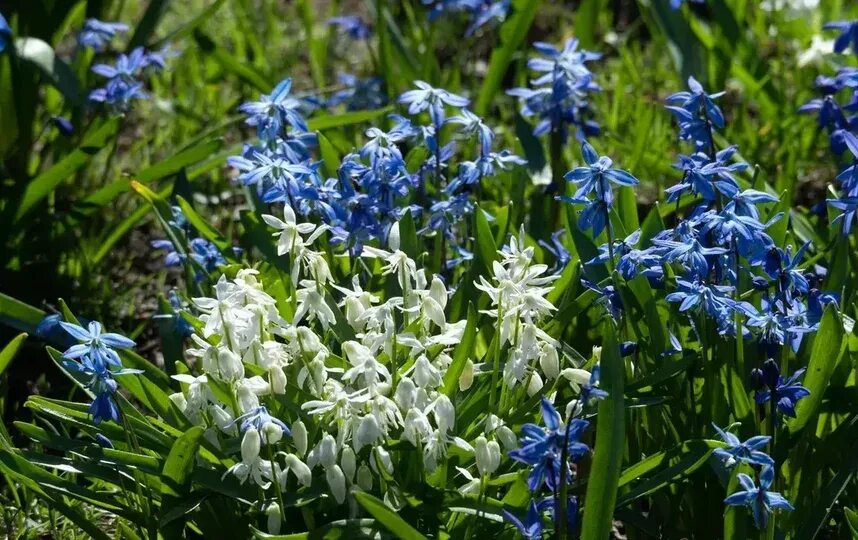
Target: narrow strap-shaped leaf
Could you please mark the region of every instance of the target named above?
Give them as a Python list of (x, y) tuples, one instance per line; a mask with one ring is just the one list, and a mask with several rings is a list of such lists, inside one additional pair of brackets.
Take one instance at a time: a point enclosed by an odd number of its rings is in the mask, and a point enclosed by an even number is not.
[(27, 333), (21, 333), (11, 340), (0, 352), (0, 375), (3, 374), (22, 346), (28, 335)]
[(619, 347), (613, 322), (607, 320), (604, 325), (601, 361), (601, 386), (609, 395), (599, 403), (597, 419), (597, 428), (591, 472), (586, 493), (582, 530), (582, 538), (593, 539), (610, 538), (625, 443), (625, 418), (623, 389), (625, 372), (624, 362), (619, 353)]
[(365, 492), (356, 492), (354, 496), (358, 503), (371, 515), (380, 523), (398, 538), (404, 540), (424, 540), (427, 538), (410, 525), (402, 518), (398, 515), (381, 500)]

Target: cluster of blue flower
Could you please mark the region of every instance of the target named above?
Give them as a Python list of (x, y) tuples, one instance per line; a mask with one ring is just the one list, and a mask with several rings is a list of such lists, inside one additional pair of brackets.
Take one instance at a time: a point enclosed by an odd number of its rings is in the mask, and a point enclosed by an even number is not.
[[(127, 112), (132, 100), (146, 98), (143, 79), (150, 74), (158, 72), (166, 67), (166, 60), (171, 54), (167, 48), (157, 52), (147, 51), (142, 47), (137, 47), (127, 54), (118, 54), (114, 65), (104, 64), (97, 64), (92, 67), (93, 72), (107, 79), (103, 87), (93, 90), (89, 95), (90, 102), (103, 104), (114, 112)], [(117, 34), (126, 32), (128, 28), (126, 24), (100, 21), (92, 18), (87, 20), (77, 39), (78, 45), (99, 52), (104, 51), (107, 45)]]
[[(828, 131), (831, 150), (837, 157), (848, 150), (851, 157), (837, 178), (840, 194), (838, 198), (828, 199), (827, 203), (840, 212), (833, 222), (839, 222), (843, 235), (847, 235), (851, 232), (858, 208), (858, 169), (855, 165), (858, 161), (858, 139), (855, 135), (858, 131), (858, 115), (846, 115), (858, 111), (858, 68), (849, 66), (841, 68), (834, 77), (820, 76), (816, 78), (816, 87), (822, 97), (811, 100), (799, 108), (800, 112), (813, 113), (817, 114), (819, 127)], [(858, 21), (839, 21), (825, 24), (824, 29), (838, 30), (841, 34), (835, 39), (834, 49), (835, 53), (842, 53), (851, 46), (853, 52), (858, 56)], [(842, 106), (837, 99), (837, 95), (844, 91), (848, 91), (850, 95), (849, 102)]]
[[(151, 246), (155, 249), (166, 249), (165, 262), (166, 267), (181, 267), (188, 263), (192, 265), (195, 277), (198, 282), (203, 280), (207, 274), (215, 271), (218, 267), (228, 263), (216, 245), (202, 237), (193, 237), (195, 232), (179, 206), (172, 206), (172, 218), (168, 223), (172, 233), (171, 239), (161, 239), (151, 241)], [(187, 245), (187, 251), (180, 249), (182, 245)], [(177, 239), (180, 244), (178, 247), (172, 238)], [(181, 244), (184, 240), (187, 244)]]
[(601, 53), (592, 52), (578, 49), (579, 41), (572, 37), (565, 42), (563, 49), (559, 49), (550, 44), (541, 42), (534, 43), (534, 47), (542, 57), (530, 58), (527, 66), (542, 75), (531, 81), (533, 88), (515, 88), (508, 91), (509, 95), (519, 98), (522, 103), (521, 114), (526, 117), (537, 117), (538, 121), (534, 129), (534, 135), (538, 136), (551, 132), (559, 134), (562, 143), (567, 141), (570, 126), (574, 126), (576, 137), (581, 140), (599, 133), (600, 129), (599, 124), (590, 119), (591, 113), (588, 95), (600, 89), (586, 63), (601, 58)]
[(430, 7), (429, 20), (433, 21), (442, 16), (448, 16), (464, 14), (468, 17), (469, 25), (465, 32), (466, 37), (472, 36), (479, 28), (491, 24), (498, 24), (506, 18), (510, 7), (510, 0), (422, 0), (423, 4)]
[(135, 346), (134, 341), (119, 334), (102, 332), (102, 323), (91, 321), (86, 328), (74, 323), (51, 319), (70, 335), (79, 342), (66, 350), (63, 354), (63, 366), (94, 396), (89, 411), (93, 421), (96, 425), (105, 420), (119, 421), (119, 408), (114, 398), (117, 388), (117, 383), (114, 377), (127, 374), (142, 373), (141, 370), (123, 368), (120, 356), (115, 349), (127, 349)]
[[(481, 181), (524, 161), (506, 151), (492, 151), (493, 132), (481, 119), (466, 109), (469, 101), (465, 98), (417, 80), (417, 89), (405, 92), (399, 99), (413, 117), (427, 112), (431, 123), (420, 125), (403, 116), (393, 115), (389, 117), (393, 127), (387, 130), (374, 126), (366, 131), (368, 141), (360, 149), (345, 156), (339, 165), (336, 179), (323, 179), (319, 162), (313, 162), (311, 150), (316, 144), (316, 136), (309, 132), (304, 116), (308, 109), (306, 101), (290, 96), (291, 81), (286, 79), (260, 101), (243, 104), (239, 109), (247, 115), (247, 123), (256, 127), (260, 144), (246, 145), (242, 155), (229, 158), (228, 163), (239, 171), (239, 181), (254, 186), (265, 203), (283, 202), (302, 215), (317, 214), (330, 228), (334, 243), (344, 245), (353, 253), (359, 253), (368, 240), (375, 238), (385, 241), (390, 226), (409, 211), (417, 219), (427, 215), (421, 234), (440, 234), (453, 254), (452, 264), (470, 257), (456, 225), (473, 211), (472, 194), (478, 190)], [(457, 152), (457, 143), (474, 139), (479, 150), (476, 159), (458, 161), (455, 176), (450, 175)], [(444, 145), (440, 140), (443, 129), (449, 125), (457, 126), (460, 137)], [(410, 144), (418, 160), (413, 160), (415, 171), (409, 171), (402, 148)], [(459, 114), (447, 118), (447, 106), (458, 109)]]
[[(583, 229), (591, 229), (596, 238), (607, 228), (608, 243), (600, 247), (600, 255), (587, 263), (609, 263), (626, 281), (642, 274), (657, 288), (666, 285), (665, 264), (677, 268), (676, 289), (666, 296), (667, 301), (677, 303), (701, 342), (705, 340), (706, 321), (712, 320), (719, 335), (757, 342), (760, 356), (768, 359), (751, 373), (761, 414), (767, 414), (773, 430), (780, 422), (779, 414), (795, 417), (795, 403), (810, 393), (797, 382), (805, 370), (801, 369), (784, 381), (776, 357), (784, 362), (790, 350), (797, 352), (804, 336), (817, 330), (825, 304), (837, 301), (835, 296), (817, 290), (826, 269), (801, 270), (798, 266), (810, 244), (806, 244), (796, 252), (778, 247), (766, 230), (783, 216), (776, 214), (763, 223), (758, 206), (778, 201), (773, 195), (752, 189), (741, 190), (735, 174), (746, 169), (747, 165), (735, 160), (737, 149), (733, 145), (717, 151), (713, 135), (714, 128), (724, 128), (724, 116), (715, 101), (721, 94), (707, 94), (699, 83), (691, 77), (688, 90), (667, 97), (667, 108), (677, 119), (680, 140), (692, 142), (696, 153), (681, 157), (674, 167), (683, 173), (680, 183), (667, 189), (668, 200), (678, 203), (683, 196), (694, 196), (699, 203), (672, 228), (657, 233), (646, 248), (639, 247), (640, 230), (622, 240), (615, 240), (610, 224), (611, 185), (632, 186), (638, 182), (629, 173), (615, 168), (609, 158), (599, 156), (587, 142), (583, 143), (584, 166), (567, 173), (567, 179), (579, 187), (574, 197), (557, 197), (575, 204), (586, 204), (579, 221)], [(763, 439), (753, 439), (754, 455), (748, 463), (757, 464), (758, 488), (746, 474), (739, 477), (745, 490), (727, 497), (727, 504), (751, 505), (757, 525), (764, 528), (767, 513), (776, 508), (792, 509), (788, 502), (776, 493), (768, 492), (776, 471), (775, 463), (767, 455), (765, 468), (758, 463)], [(584, 284), (600, 293), (608, 312), (617, 319), (623, 314), (623, 304), (611, 285), (599, 286), (585, 280)], [(739, 294), (740, 283), (747, 283), (763, 297), (759, 310)], [(682, 350), (674, 337), (672, 354)], [(737, 460), (747, 455), (735, 450)], [(734, 440), (719, 431), (728, 443)]]

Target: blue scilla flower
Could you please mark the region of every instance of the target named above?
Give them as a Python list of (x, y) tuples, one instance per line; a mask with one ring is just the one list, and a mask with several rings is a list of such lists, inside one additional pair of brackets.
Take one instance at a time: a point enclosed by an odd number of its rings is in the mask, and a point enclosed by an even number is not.
[(600, 376), (600, 364), (596, 363), (590, 369), (590, 377), (588, 382), (581, 386), (579, 398), (580, 402), (586, 407), (590, 402), (604, 399), (609, 396), (608, 392), (599, 388)]
[(134, 341), (117, 333), (103, 333), (101, 323), (92, 320), (86, 328), (73, 323), (65, 322), (59, 322), (63, 329), (80, 342), (70, 347), (63, 353), (63, 357), (70, 359), (88, 358), (90, 365), (94, 368), (98, 366), (106, 366), (110, 365), (120, 367), (121, 361), (115, 349), (128, 349), (135, 345)]
[(662, 255), (664, 262), (679, 262), (687, 272), (689, 277), (700, 279), (704, 279), (710, 274), (710, 264), (707, 258), (723, 254), (727, 252), (727, 248), (717, 247), (704, 247), (701, 243), (696, 240), (689, 242), (677, 242), (669, 240), (657, 240), (653, 239), (653, 244), (661, 248)]
[(615, 320), (619, 320), (624, 308), (621, 298), (614, 286), (609, 284), (604, 286), (594, 283), (582, 277), (581, 282), (584, 287), (596, 293), (597, 297), (594, 303), (602, 306), (609, 315)]
[(835, 209), (840, 210), (840, 212), (831, 223), (840, 223), (842, 235), (849, 235), (852, 229), (853, 222), (855, 221), (858, 214), (858, 197), (843, 197), (836, 199), (827, 199), (826, 202)]
[(543, 483), (553, 492), (560, 485), (561, 471), (565, 478), (571, 476), (568, 463), (561, 463), (561, 456), (565, 445), (567, 458), (573, 462), (588, 454), (590, 450), (588, 446), (578, 440), (589, 425), (588, 421), (577, 419), (571, 420), (568, 425), (563, 425), (559, 413), (547, 399), (543, 398), (541, 404), (544, 428), (532, 423), (525, 424), (522, 428), (521, 447), (510, 452), (509, 456), (514, 460), (532, 466), (527, 482), (530, 492), (536, 492)]
[(760, 219), (759, 213), (757, 206), (763, 204), (773, 203), (779, 200), (775, 195), (752, 189), (747, 189), (740, 192), (736, 192), (725, 206), (725, 210), (740, 216), (750, 217), (756, 220)]
[(456, 245), (451, 248), (454, 254), (454, 256), (448, 259), (446, 263), (446, 268), (450, 269), (470, 261), (472, 261), (474, 256), (472, 252), (459, 245)]
[(558, 79), (573, 87), (587, 87), (592, 91), (599, 89), (588, 85), (594, 84), (592, 80), (592, 73), (586, 65), (587, 62), (598, 60), (602, 57), (601, 53), (587, 51), (578, 49), (579, 41), (574, 38), (570, 38), (565, 41), (563, 48), (559, 49), (551, 44), (543, 42), (534, 42), (533, 47), (546, 58), (535, 57), (528, 60), (528, 68), (544, 74), (531, 81), (534, 85), (539, 86), (550, 84), (555, 84)]
[(445, 121), (445, 105), (461, 108), (470, 104), (468, 99), (443, 89), (433, 87), (423, 81), (418, 80), (414, 83), (417, 89), (404, 92), (398, 99), (399, 103), (410, 105), (407, 112), (412, 115), (428, 110), (430, 117), (435, 127), (438, 131)]
[(679, 127), (679, 140), (692, 142), (695, 146), (695, 150), (700, 151), (706, 151), (712, 148), (713, 143), (710, 130), (710, 125), (704, 118), (681, 107), (673, 106), (666, 106), (666, 109), (670, 111), (674, 116)]
[(455, 239), (454, 227), (462, 221), (467, 216), (473, 213), (474, 209), (473, 203), (467, 194), (463, 193), (462, 194), (454, 195), (445, 200), (435, 202), (430, 206), (427, 226), (419, 231), (423, 235), (433, 230), (451, 240)]
[(707, 94), (700, 83), (691, 75), (687, 80), (689, 90), (675, 93), (665, 98), (668, 104), (678, 106), (693, 114), (703, 113), (706, 119), (719, 129), (724, 127), (724, 117), (722, 112), (719, 107), (715, 104), (714, 100), (724, 95), (724, 91), (712, 94)]
[(451, 117), (445, 121), (449, 124), (456, 124), (460, 126), (460, 131), (469, 136), (477, 136), (481, 155), (486, 155), (490, 153), (494, 135), (492, 129), (484, 123), (483, 119), (473, 113), (465, 108), (461, 108), (459, 114)]
[(809, 284), (802, 270), (796, 268), (811, 244), (808, 240), (793, 256), (791, 246), (787, 246), (786, 250), (773, 246), (768, 249), (763, 260), (763, 268), (770, 278), (777, 280), (781, 291), (790, 294), (793, 290), (803, 295), (809, 291)]
[(538, 243), (543, 249), (554, 257), (555, 262), (551, 272), (558, 273), (562, 272), (572, 259), (571, 254), (561, 241), (561, 237), (565, 235), (566, 229), (561, 229), (552, 233), (550, 243), (540, 239)]
[(68, 118), (60, 116), (51, 116), (51, 122), (63, 136), (67, 137), (71, 137), (75, 132), (75, 128), (71, 121)]
[[(142, 373), (142, 370), (134, 369), (124, 369), (117, 363), (118, 370), (110, 370), (106, 364), (97, 359), (95, 355), (88, 354), (79, 357), (79, 361), (64, 360), (63, 365), (69, 372), (79, 377), (87, 389), (96, 395), (88, 410), (96, 426), (105, 420), (119, 421), (119, 409), (113, 396), (117, 390), (117, 383), (113, 376)], [(118, 334), (103, 334), (108, 335), (116, 336)]]
[(841, 53), (851, 46), (854, 54), (858, 55), (858, 20), (854, 21), (837, 21), (826, 23), (822, 28), (826, 30), (836, 30), (840, 33), (835, 40), (834, 47), (835, 52)]
[(126, 111), (131, 104), (132, 100), (149, 98), (143, 90), (143, 83), (138, 81), (128, 81), (122, 78), (115, 78), (109, 80), (104, 87), (91, 91), (88, 97), (91, 102), (98, 103), (102, 103), (117, 111), (122, 112)]
[(526, 514), (523, 519), (506, 509), (502, 509), (502, 514), (505, 520), (514, 525), (524, 539), (531, 540), (541, 540), (543, 536), (543, 517), (536, 501), (531, 500)]
[(257, 133), (260, 139), (273, 139), (280, 135), (286, 123), (296, 130), (304, 132), (309, 130), (301, 112), (302, 104), (300, 100), (290, 96), (292, 84), (291, 78), (286, 78), (277, 85), (269, 95), (262, 95), (258, 101), (244, 103), (239, 107), (239, 111), (247, 115), (246, 124), (257, 127)]
[(171, 313), (166, 313), (153, 315), (152, 319), (167, 319), (173, 322), (172, 329), (175, 334), (181, 337), (190, 337), (194, 332), (193, 326), (181, 315), (186, 309), (186, 305), (184, 305), (176, 290), (171, 290), (168, 295), (168, 300), (171, 307)]
[(327, 24), (338, 27), (342, 32), (351, 38), (357, 40), (365, 40), (371, 35), (371, 31), (361, 18), (357, 16), (337, 16), (328, 19)]
[(114, 65), (106, 64), (97, 64), (92, 67), (92, 71), (97, 74), (108, 79), (123, 78), (129, 81), (134, 81), (137, 76), (149, 65), (150, 60), (143, 47), (137, 47), (128, 54), (119, 54)]
[(696, 221), (699, 225), (699, 232), (703, 235), (711, 235), (712, 240), (722, 245), (731, 245), (735, 241), (739, 253), (754, 262), (774, 244), (771, 238), (764, 230), (780, 218), (782, 214), (778, 214), (765, 224), (752, 217), (738, 215), (729, 209), (725, 208), (720, 212), (708, 211), (697, 217)]
[(748, 165), (742, 162), (730, 163), (729, 162), (738, 149), (734, 145), (716, 153), (715, 161), (711, 161), (707, 154), (700, 152), (690, 156), (680, 155), (677, 162), (673, 166), (684, 173), (680, 183), (667, 189), (668, 201), (673, 203), (685, 192), (699, 195), (706, 201), (714, 201), (721, 195), (732, 197), (739, 192), (738, 183), (733, 174), (747, 169)]
[(669, 4), (672, 10), (676, 10), (680, 8), (684, 3), (695, 4), (704, 4), (706, 0), (669, 0)]
[(126, 24), (117, 22), (106, 22), (93, 18), (89, 18), (85, 22), (83, 27), (77, 37), (78, 46), (90, 48), (98, 52), (103, 51), (109, 41), (118, 34), (127, 32), (129, 27)]
[(742, 443), (737, 436), (713, 424), (713, 427), (725, 443), (727, 443), (727, 447), (723, 448), (716, 448), (713, 453), (728, 467), (732, 467), (738, 463), (742, 463), (760, 466), (774, 466), (774, 461), (770, 456), (759, 450), (767, 446), (771, 439), (771, 436), (754, 436)]
[[(510, 169), (512, 165), (522, 166), (528, 162), (517, 155), (511, 154), (507, 149), (500, 152), (489, 152), (485, 155), (481, 155), (476, 161), (460, 161), (458, 173), (454, 179), (443, 189), (447, 193), (454, 193), (464, 186), (471, 186), (479, 183), (481, 179), (493, 177), (498, 169), (505, 171)], [(442, 163), (444, 154), (442, 151)]]
[(349, 73), (338, 73), (337, 80), (344, 88), (333, 93), (327, 101), (326, 106), (330, 108), (345, 104), (346, 111), (371, 110), (378, 109), (388, 104), (388, 98), (383, 88), (383, 80), (378, 77), (365, 78), (363, 79)]
[(504, 21), (509, 11), (510, 5), (510, 0), (499, 0), (492, 2), (485, 2), (476, 10), (472, 14), (471, 22), (465, 32), (465, 37), (471, 37), (478, 29), (491, 24), (499, 24)]
[(678, 289), (665, 297), (668, 302), (678, 302), (680, 312), (696, 312), (703, 311), (717, 321), (720, 330), (732, 325), (732, 315), (737, 306), (729, 295), (734, 288), (724, 285), (716, 285), (695, 280), (691, 281), (681, 278), (676, 278)]
[(639, 183), (637, 179), (626, 171), (614, 168), (612, 160), (606, 156), (600, 156), (588, 142), (584, 141), (582, 145), (582, 155), (587, 165), (573, 169), (565, 175), (566, 180), (575, 183), (578, 188), (574, 197), (579, 199), (594, 192), (596, 199), (603, 201), (610, 206), (613, 200), (612, 189), (611, 185), (624, 186), (634, 186)]
[(778, 411), (784, 415), (795, 418), (796, 414), (795, 407), (798, 401), (810, 395), (810, 391), (796, 381), (806, 372), (804, 368), (798, 369), (786, 380), (782, 377), (778, 364), (774, 360), (770, 359), (763, 364), (763, 375), (762, 379), (768, 389), (756, 391), (755, 400), (759, 405), (774, 400)]
[(774, 479), (774, 468), (769, 466), (763, 468), (759, 476), (759, 486), (747, 475), (743, 473), (738, 473), (738, 480), (743, 489), (727, 497), (724, 502), (731, 506), (746, 506), (750, 507), (756, 526), (761, 530), (766, 528), (768, 516), (774, 509), (781, 509), (790, 511), (794, 510), (793, 506), (779, 493), (769, 491)]
[(514, 88), (507, 91), (508, 95), (519, 98), (521, 105), (520, 113), (526, 118), (535, 117), (539, 119), (533, 130), (533, 135), (538, 137), (553, 131), (559, 133), (561, 139), (565, 144), (569, 134), (569, 126), (576, 126), (575, 136), (579, 140), (583, 140), (588, 137), (598, 135), (601, 131), (599, 124), (587, 118), (590, 113), (590, 108), (584, 92), (571, 93), (567, 88), (556, 88), (550, 87), (533, 89), (523, 88)]
[(3, 53), (12, 41), (13, 34), (11, 28), (8, 23), (4, 16), (0, 12), (0, 53)]
[(284, 156), (263, 152), (253, 152), (250, 158), (234, 157), (228, 163), (240, 171), (239, 180), (246, 185), (254, 185), (262, 189), (261, 194), (272, 184), (284, 183), (297, 180), (311, 174), (312, 170), (305, 164), (291, 162)]

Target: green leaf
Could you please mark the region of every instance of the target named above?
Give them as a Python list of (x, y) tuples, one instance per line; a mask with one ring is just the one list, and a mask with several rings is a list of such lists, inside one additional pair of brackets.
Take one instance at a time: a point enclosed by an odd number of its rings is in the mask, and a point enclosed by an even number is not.
[(136, 26), (133, 34), (126, 49), (130, 51), (136, 47), (146, 45), (150, 36), (153, 34), (158, 24), (168, 9), (170, 2), (169, 0), (151, 0), (148, 4), (146, 9), (140, 21)]
[(308, 119), (307, 124), (310, 131), (320, 131), (350, 125), (368, 122), (385, 115), (393, 110), (393, 106), (389, 106), (380, 109), (363, 111), (355, 111), (336, 114), (318, 116)]
[(405, 540), (427, 540), (426, 537), (416, 530), (390, 508), (381, 500), (365, 492), (355, 492), (354, 497), (361, 506), (381, 524), (400, 539)]
[(77, 106), (83, 105), (83, 98), (78, 79), (72, 69), (61, 59), (57, 56), (53, 48), (43, 40), (32, 37), (24, 37), (15, 40), (15, 45), (17, 57), (37, 67), (50, 82), (65, 98), (71, 104)]
[(195, 458), (204, 432), (203, 428), (199, 426), (193, 426), (177, 439), (170, 450), (162, 472), (162, 494), (178, 497), (187, 493), (190, 487), (190, 480)]
[(802, 384), (810, 391), (810, 395), (799, 401), (796, 410), (796, 417), (788, 423), (789, 432), (794, 433), (803, 429), (816, 413), (823, 399), (826, 388), (837, 364), (845, 351), (843, 340), (843, 325), (833, 305), (828, 305), (825, 310), (821, 320), (818, 332), (814, 338), (812, 351), (806, 372), (803, 379)]
[(836, 502), (853, 479), (858, 468), (858, 457), (853, 454), (851, 458), (823, 488), (816, 499), (814, 504), (809, 513), (805, 514), (800, 527), (793, 538), (797, 540), (811, 540), (819, 537), (820, 533), (827, 523), (829, 515)]
[(610, 537), (613, 525), (613, 517), (625, 445), (625, 408), (623, 391), (625, 371), (625, 364), (619, 353), (619, 347), (613, 321), (606, 321), (603, 325), (603, 346), (600, 364), (601, 368), (601, 386), (608, 393), (608, 397), (601, 401), (598, 408), (596, 436), (591, 470), (599, 473), (591, 475), (587, 488), (582, 527), (582, 538), (602, 539)]
[(844, 512), (846, 519), (846, 521), (852, 537), (854, 539), (858, 538), (858, 512), (852, 509), (848, 508), (844, 508)]
[(195, 29), (193, 35), (195, 40), (202, 51), (210, 56), (224, 71), (237, 77), (241, 80), (253, 86), (259, 91), (267, 94), (271, 91), (274, 85), (252, 68), (248, 66), (248, 62), (240, 60), (218, 45), (206, 34), (199, 29)]
[(230, 242), (225, 238), (204, 219), (196, 211), (190, 203), (180, 196), (176, 196), (177, 201), (189, 223), (205, 238), (215, 244), (225, 257), (230, 259), (232, 254)]
[(316, 132), (319, 148), (319, 152), (323, 162), (322, 167), (323, 172), (329, 177), (336, 177), (338, 168), (341, 162), (340, 154), (327, 137), (320, 132)]
[(538, 8), (541, 4), (541, 0), (516, 0), (512, 6), (513, 14), (502, 25), (499, 31), (500, 37), (500, 43), (493, 51), (490, 58), (489, 66), (476, 103), (475, 111), (478, 116), (485, 116), (508, 71), (514, 55), (527, 36), (529, 28), (533, 22)]
[(2, 293), (0, 293), (0, 322), (17, 330), (33, 334), (37, 326), (46, 314), (43, 311)]
[(57, 186), (87, 164), (115, 135), (119, 125), (119, 118), (111, 118), (104, 121), (96, 121), (89, 130), (78, 148), (47, 170), (31, 181), (24, 192), (21, 202), (13, 220), (18, 221), (30, 212), (36, 204), (53, 192)]
[(463, 371), (467, 361), (473, 352), (476, 339), (477, 331), (478, 316), (473, 304), (471, 303), (468, 308), (468, 314), (466, 326), (460, 343), (457, 345), (453, 354), (453, 359), (444, 376), (443, 387), (443, 392), (448, 396), (452, 397), (458, 388), (458, 381)]
[(27, 333), (21, 333), (10, 341), (0, 352), (0, 375), (3, 374), (22, 346), (28, 335)]

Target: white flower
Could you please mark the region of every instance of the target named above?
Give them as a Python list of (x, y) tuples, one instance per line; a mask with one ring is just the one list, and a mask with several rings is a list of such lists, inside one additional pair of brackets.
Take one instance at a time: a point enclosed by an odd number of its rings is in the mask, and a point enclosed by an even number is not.
[(376, 361), (374, 356), (368, 348), (358, 342), (352, 341), (348, 341), (342, 344), (343, 353), (346, 358), (353, 367), (346, 371), (342, 378), (354, 385), (359, 380), (368, 388), (372, 390), (381, 382), (390, 380), (391, 376), (388, 368)]
[(322, 325), (325, 330), (335, 324), (335, 315), (329, 306), (328, 306), (323, 294), (319, 291), (315, 282), (309, 281), (301, 281), (302, 288), (298, 289), (296, 293), (298, 304), (292, 323), (296, 325), (307, 315), (309, 320), (318, 320)]
[(308, 443), (307, 436), (307, 430), (305, 424), (300, 420), (296, 420), (292, 425), (291, 429), (293, 446), (294, 445), (299, 456), (303, 456), (306, 452)]
[[(295, 252), (299, 253), (304, 247), (312, 244), (328, 227), (324, 225), (318, 227), (311, 223), (304, 223), (298, 224), (295, 213), (288, 203), (284, 207), (284, 221), (274, 216), (265, 214), (262, 215), (263, 220), (271, 227), (278, 230), (271, 236), (278, 237), (278, 242), (277, 251), (278, 255), (282, 255)], [(305, 240), (303, 235), (311, 235)]]
[(356, 463), (356, 456), (354, 451), (349, 447), (347, 446), (342, 449), (341, 455), (340, 466), (350, 484), (353, 481), (357, 466)]
[(365, 491), (370, 491), (373, 486), (373, 479), (371, 471), (365, 464), (361, 464), (357, 472), (357, 483), (359, 487)]
[(374, 415), (367, 415), (360, 419), (354, 438), (354, 443), (355, 451), (359, 452), (364, 445), (373, 445), (381, 439), (382, 435), (378, 421)]
[(345, 500), (346, 492), (346, 478), (341, 468), (336, 464), (326, 469), (326, 480), (333, 495), (338, 504), (342, 504)]
[(282, 520), (282, 516), (280, 506), (276, 503), (270, 503), (266, 508), (265, 512), (267, 517), (267, 529), (269, 534), (278, 535), (280, 532)]
[(471, 359), (467, 359), (465, 364), (458, 380), (458, 384), (460, 391), (464, 392), (468, 390), (472, 386), (474, 379), (474, 373), (475, 367), (473, 362)]
[(278, 480), (282, 488), (286, 489), (287, 473), (291, 472), (302, 486), (310, 486), (312, 482), (312, 473), (310, 467), (306, 464), (297, 456), (293, 454), (286, 454), (284, 458), (285, 468), (279, 475)]
[(809, 47), (798, 54), (797, 63), (799, 67), (821, 64), (827, 55), (832, 55), (835, 41), (826, 39), (819, 35), (814, 35), (811, 43)]
[(488, 441), (485, 436), (480, 435), (477, 439), (474, 446), (475, 452), (475, 459), (477, 468), (482, 476), (494, 473), (500, 465), (500, 448), (497, 442), (493, 440)]

